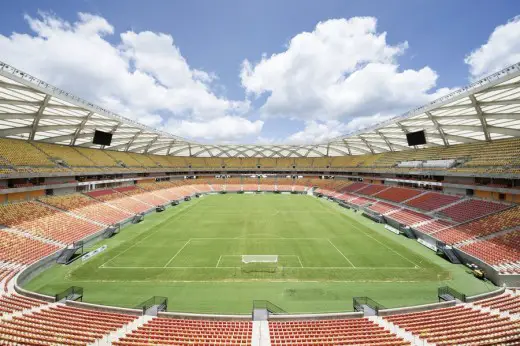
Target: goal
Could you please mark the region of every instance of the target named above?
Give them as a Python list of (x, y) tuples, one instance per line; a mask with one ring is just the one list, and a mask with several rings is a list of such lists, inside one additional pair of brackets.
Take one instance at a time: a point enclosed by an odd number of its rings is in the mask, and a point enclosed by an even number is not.
[(242, 255), (242, 264), (241, 268), (243, 273), (274, 273), (277, 271), (278, 263), (278, 255)]
[(278, 261), (278, 255), (242, 255), (242, 262), (247, 264), (248, 263), (277, 263)]

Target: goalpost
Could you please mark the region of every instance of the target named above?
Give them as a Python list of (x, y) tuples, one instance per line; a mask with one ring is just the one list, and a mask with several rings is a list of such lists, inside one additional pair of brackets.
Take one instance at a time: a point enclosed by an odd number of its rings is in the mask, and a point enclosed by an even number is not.
[(242, 267), (241, 265), (242, 272), (248, 273), (261, 272), (272, 273), (276, 272), (278, 265), (278, 255), (242, 255)]

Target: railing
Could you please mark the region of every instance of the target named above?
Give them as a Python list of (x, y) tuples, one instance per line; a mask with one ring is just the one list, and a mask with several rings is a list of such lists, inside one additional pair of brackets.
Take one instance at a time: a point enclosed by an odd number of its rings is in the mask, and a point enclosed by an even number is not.
[(354, 311), (359, 311), (364, 312), (364, 306), (366, 306), (373, 310), (377, 316), (379, 314), (379, 310), (384, 309), (386, 309), (383, 305), (379, 303), (368, 297), (353, 297), (353, 307)]
[(265, 309), (271, 313), (276, 314), (286, 314), (287, 312), (280, 307), (266, 300), (254, 300), (253, 303), (253, 309)]
[(72, 286), (67, 289), (55, 295), (55, 301), (57, 302), (63, 300), (63, 299), (68, 300), (78, 300), (78, 299), (82, 301), (82, 300), (84, 289), (81, 287), (76, 286)]
[(135, 307), (136, 309), (140, 309), (142, 310), (144, 315), (151, 307), (157, 306), (157, 312), (162, 311), (166, 311), (168, 306), (168, 298), (159, 296), (154, 296), (149, 299), (143, 302)]
[(447, 300), (447, 297), (451, 296), (452, 297), (461, 301), (464, 302), (466, 301), (466, 295), (448, 286), (438, 287), (438, 295), (439, 301), (442, 300)]

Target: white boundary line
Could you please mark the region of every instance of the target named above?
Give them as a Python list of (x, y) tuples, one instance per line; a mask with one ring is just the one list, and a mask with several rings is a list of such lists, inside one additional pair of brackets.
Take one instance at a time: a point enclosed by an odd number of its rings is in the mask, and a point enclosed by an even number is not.
[[(105, 266), (105, 265), (119, 256), (125, 253), (135, 246), (151, 236), (161, 230), (161, 228), (158, 228), (154, 230), (149, 232), (149, 234), (135, 243), (133, 244), (129, 247), (116, 255), (105, 262), (100, 266), (100, 268)], [(186, 207), (180, 210), (174, 215), (169, 218), (174, 218), (179, 215), (179, 213), (183, 212), (183, 211), (187, 210), (198, 203), (199, 202), (191, 204), (190, 204)], [(187, 214), (183, 214), (178, 217), (178, 219), (182, 218), (182, 217)]]
[(222, 255), (221, 255), (218, 260), (217, 264), (216, 264), (215, 268), (218, 268), (220, 261), (221, 261)]
[(393, 252), (402, 258), (411, 263), (417, 268), (421, 268), (418, 264), (409, 259), (397, 251), (391, 248), (382, 242), (372, 236), (359, 228), (355, 225), (351, 224), (352, 227), (356, 229), (361, 233), (366, 236), (372, 239), (383, 246), (389, 250)]
[(190, 242), (191, 240), (190, 238), (177, 252), (164, 266), (165, 269), (175, 258)]
[(330, 239), (327, 239), (332, 246), (341, 254), (350, 265), (354, 268), (356, 268), (354, 264), (337, 248), (332, 242)]
[[(188, 267), (184, 266), (166, 267), (151, 266), (141, 267), (130, 266), (126, 267), (115, 266), (113, 267), (103, 267), (99, 269), (230, 269), (241, 268), (239, 267), (231, 267), (227, 266), (225, 267), (221, 266), (217, 267), (211, 266), (212, 267), (204, 266), (196, 266)], [(401, 270), (420, 270), (424, 268), (402, 267), (303, 267), (305, 269), (311, 269), (322, 270), (326, 269), (345, 270)], [(283, 268), (292, 268), (301, 269), (302, 267), (289, 267), (287, 266)]]

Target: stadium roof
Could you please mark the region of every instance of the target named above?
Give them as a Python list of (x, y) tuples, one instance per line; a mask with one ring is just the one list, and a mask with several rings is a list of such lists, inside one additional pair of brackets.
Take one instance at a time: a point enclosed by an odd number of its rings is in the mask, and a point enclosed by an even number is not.
[(95, 129), (113, 133), (112, 145), (106, 149), (166, 155), (216, 157), (310, 157), (352, 155), (407, 150), (406, 133), (425, 129), (428, 144), (423, 147), (448, 145), (514, 137), (520, 137), (520, 62), (490, 76), (407, 113), (371, 127), (335, 138), (326, 143), (294, 145), (275, 144), (268, 145), (224, 144), (206, 144), (194, 142), (141, 124), (113, 113), (38, 79), (7, 64), (0, 62), (0, 137), (5, 137), (87, 147), (100, 147), (91, 143)]

